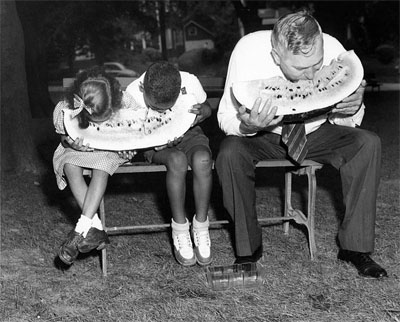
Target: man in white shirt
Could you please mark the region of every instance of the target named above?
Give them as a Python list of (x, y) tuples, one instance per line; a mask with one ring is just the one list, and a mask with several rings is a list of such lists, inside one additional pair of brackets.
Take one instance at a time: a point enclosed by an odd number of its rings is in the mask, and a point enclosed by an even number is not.
[[(276, 24), (273, 31), (258, 31), (245, 36), (235, 46), (230, 59), (224, 92), (218, 109), (218, 119), (221, 129), (228, 135), (222, 143), (216, 162), (216, 168), (222, 186), (224, 206), (234, 221), (235, 229), (236, 263), (255, 262), (262, 256), (262, 232), (257, 220), (255, 197), (255, 165), (259, 160), (274, 159), (283, 159), (287, 157), (287, 151), (281, 140), (282, 126), (282, 116), (276, 117), (276, 107), (271, 106), (271, 101), (265, 102), (260, 112), (261, 99), (257, 99), (253, 106), (241, 106), (232, 93), (232, 84), (238, 81), (261, 79), (280, 76), (294, 82), (313, 79), (315, 72), (345, 51), (344, 47), (334, 38), (322, 32), (318, 22), (306, 12), (298, 12), (281, 18)], [(339, 249), (338, 259), (353, 263), (360, 275), (377, 278), (387, 276), (387, 272), (368, 256), (374, 249), (374, 234), (377, 190), (379, 182), (381, 148), (380, 139), (373, 133), (359, 128), (364, 114), (363, 96), (366, 84), (364, 79), (358, 89), (351, 95), (336, 105), (329, 113), (305, 121), (305, 128), (307, 136), (307, 159), (331, 165), (340, 171), (346, 211), (338, 233)], [(245, 108), (252, 110), (249, 114)]]

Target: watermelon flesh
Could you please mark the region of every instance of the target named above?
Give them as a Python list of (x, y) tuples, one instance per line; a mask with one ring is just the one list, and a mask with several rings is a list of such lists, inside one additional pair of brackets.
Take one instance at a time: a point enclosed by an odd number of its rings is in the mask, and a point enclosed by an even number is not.
[(89, 144), (91, 148), (102, 150), (123, 151), (142, 149), (164, 145), (183, 135), (191, 126), (195, 119), (196, 115), (188, 111), (197, 103), (194, 96), (189, 94), (179, 96), (177, 103), (170, 109), (161, 113), (144, 107), (136, 106), (132, 108), (121, 109), (107, 121), (100, 124), (94, 123), (90, 123), (89, 127), (85, 129), (79, 128), (77, 118), (72, 116), (72, 110), (68, 109), (64, 109), (64, 123), (67, 134), (73, 139), (81, 137), (84, 145)]
[(297, 82), (291, 82), (279, 76), (266, 79), (262, 79), (247, 81), (240, 81), (233, 84), (233, 93), (238, 102), (248, 108), (252, 108), (255, 101), (258, 97), (262, 97), (262, 105), (268, 99), (272, 99), (272, 105), (278, 108), (276, 115), (287, 115), (286, 119), (303, 119), (307, 117), (313, 117), (319, 114), (326, 113), (330, 107), (339, 102), (354, 92), (360, 85), (364, 75), (363, 65), (352, 49), (341, 54), (329, 64), (317, 72), (313, 80), (301, 80)]

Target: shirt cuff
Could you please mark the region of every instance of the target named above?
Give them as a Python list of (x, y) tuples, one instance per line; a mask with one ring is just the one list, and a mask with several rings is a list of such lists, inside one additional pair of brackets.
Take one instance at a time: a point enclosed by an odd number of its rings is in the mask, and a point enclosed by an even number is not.
[(329, 116), (329, 122), (333, 124), (344, 126), (353, 127), (360, 126), (362, 122), (365, 112), (365, 106), (366, 105), (362, 104), (359, 110), (354, 115), (350, 116), (342, 116), (338, 113), (334, 113)]

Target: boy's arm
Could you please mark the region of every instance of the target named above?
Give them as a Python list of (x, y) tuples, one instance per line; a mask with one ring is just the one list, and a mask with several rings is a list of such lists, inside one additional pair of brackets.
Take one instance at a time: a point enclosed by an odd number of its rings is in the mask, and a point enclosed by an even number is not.
[(212, 110), (210, 105), (208, 101), (207, 100), (202, 103), (193, 105), (189, 112), (196, 114), (196, 117), (192, 125), (193, 126), (198, 125), (196, 124), (200, 123), (206, 119), (211, 116)]

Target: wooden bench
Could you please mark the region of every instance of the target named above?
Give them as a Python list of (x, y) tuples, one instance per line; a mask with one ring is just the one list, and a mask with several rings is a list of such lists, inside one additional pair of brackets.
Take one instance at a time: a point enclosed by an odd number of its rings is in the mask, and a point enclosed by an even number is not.
[[(256, 168), (285, 168), (285, 191), (284, 212), (282, 216), (263, 218), (259, 218), (259, 224), (264, 225), (273, 222), (283, 221), (283, 229), (285, 234), (289, 234), (289, 220), (293, 220), (297, 223), (305, 226), (308, 233), (308, 240), (310, 257), (313, 261), (316, 253), (316, 246), (314, 232), (314, 222), (316, 195), (316, 170), (322, 168), (322, 164), (309, 160), (305, 160), (299, 167), (287, 160), (267, 160), (258, 162)], [(165, 230), (170, 228), (170, 223), (166, 223), (147, 225), (115, 226), (107, 227), (106, 216), (106, 211), (104, 201), (105, 196), (101, 201), (99, 209), (99, 215), (104, 228), (108, 235), (129, 234), (160, 231)], [(308, 181), (308, 199), (306, 213), (292, 206), (292, 174), (301, 175), (307, 175)], [(144, 162), (133, 162), (121, 166), (116, 170), (115, 174), (160, 172), (166, 171), (165, 165), (157, 165)], [(223, 91), (224, 82), (224, 78), (217, 78), (199, 77), (200, 80), (209, 97), (220, 97)], [(107, 252), (106, 248), (102, 250), (102, 268), (103, 276), (107, 276)], [(230, 224), (228, 220), (210, 221), (210, 229), (223, 227), (225, 225)], [(135, 79), (132, 78), (118, 78), (123, 89)], [(74, 78), (63, 79), (63, 86), (65, 90), (72, 85)], [(91, 176), (91, 169), (84, 169), (84, 175)]]
[(376, 77), (374, 73), (367, 73), (365, 77), (367, 83), (366, 85), (367, 87), (371, 87), (371, 91), (375, 91), (374, 90), (376, 87), (379, 92), (381, 84)]
[[(225, 78), (221, 77), (198, 77), (201, 83), (209, 98), (218, 98), (222, 96), (224, 86), (225, 82)], [(128, 85), (137, 78), (131, 77), (117, 77), (117, 79), (121, 85), (121, 89), (125, 90)], [(64, 91), (72, 86), (75, 79), (73, 78), (63, 78), (63, 85)]]

